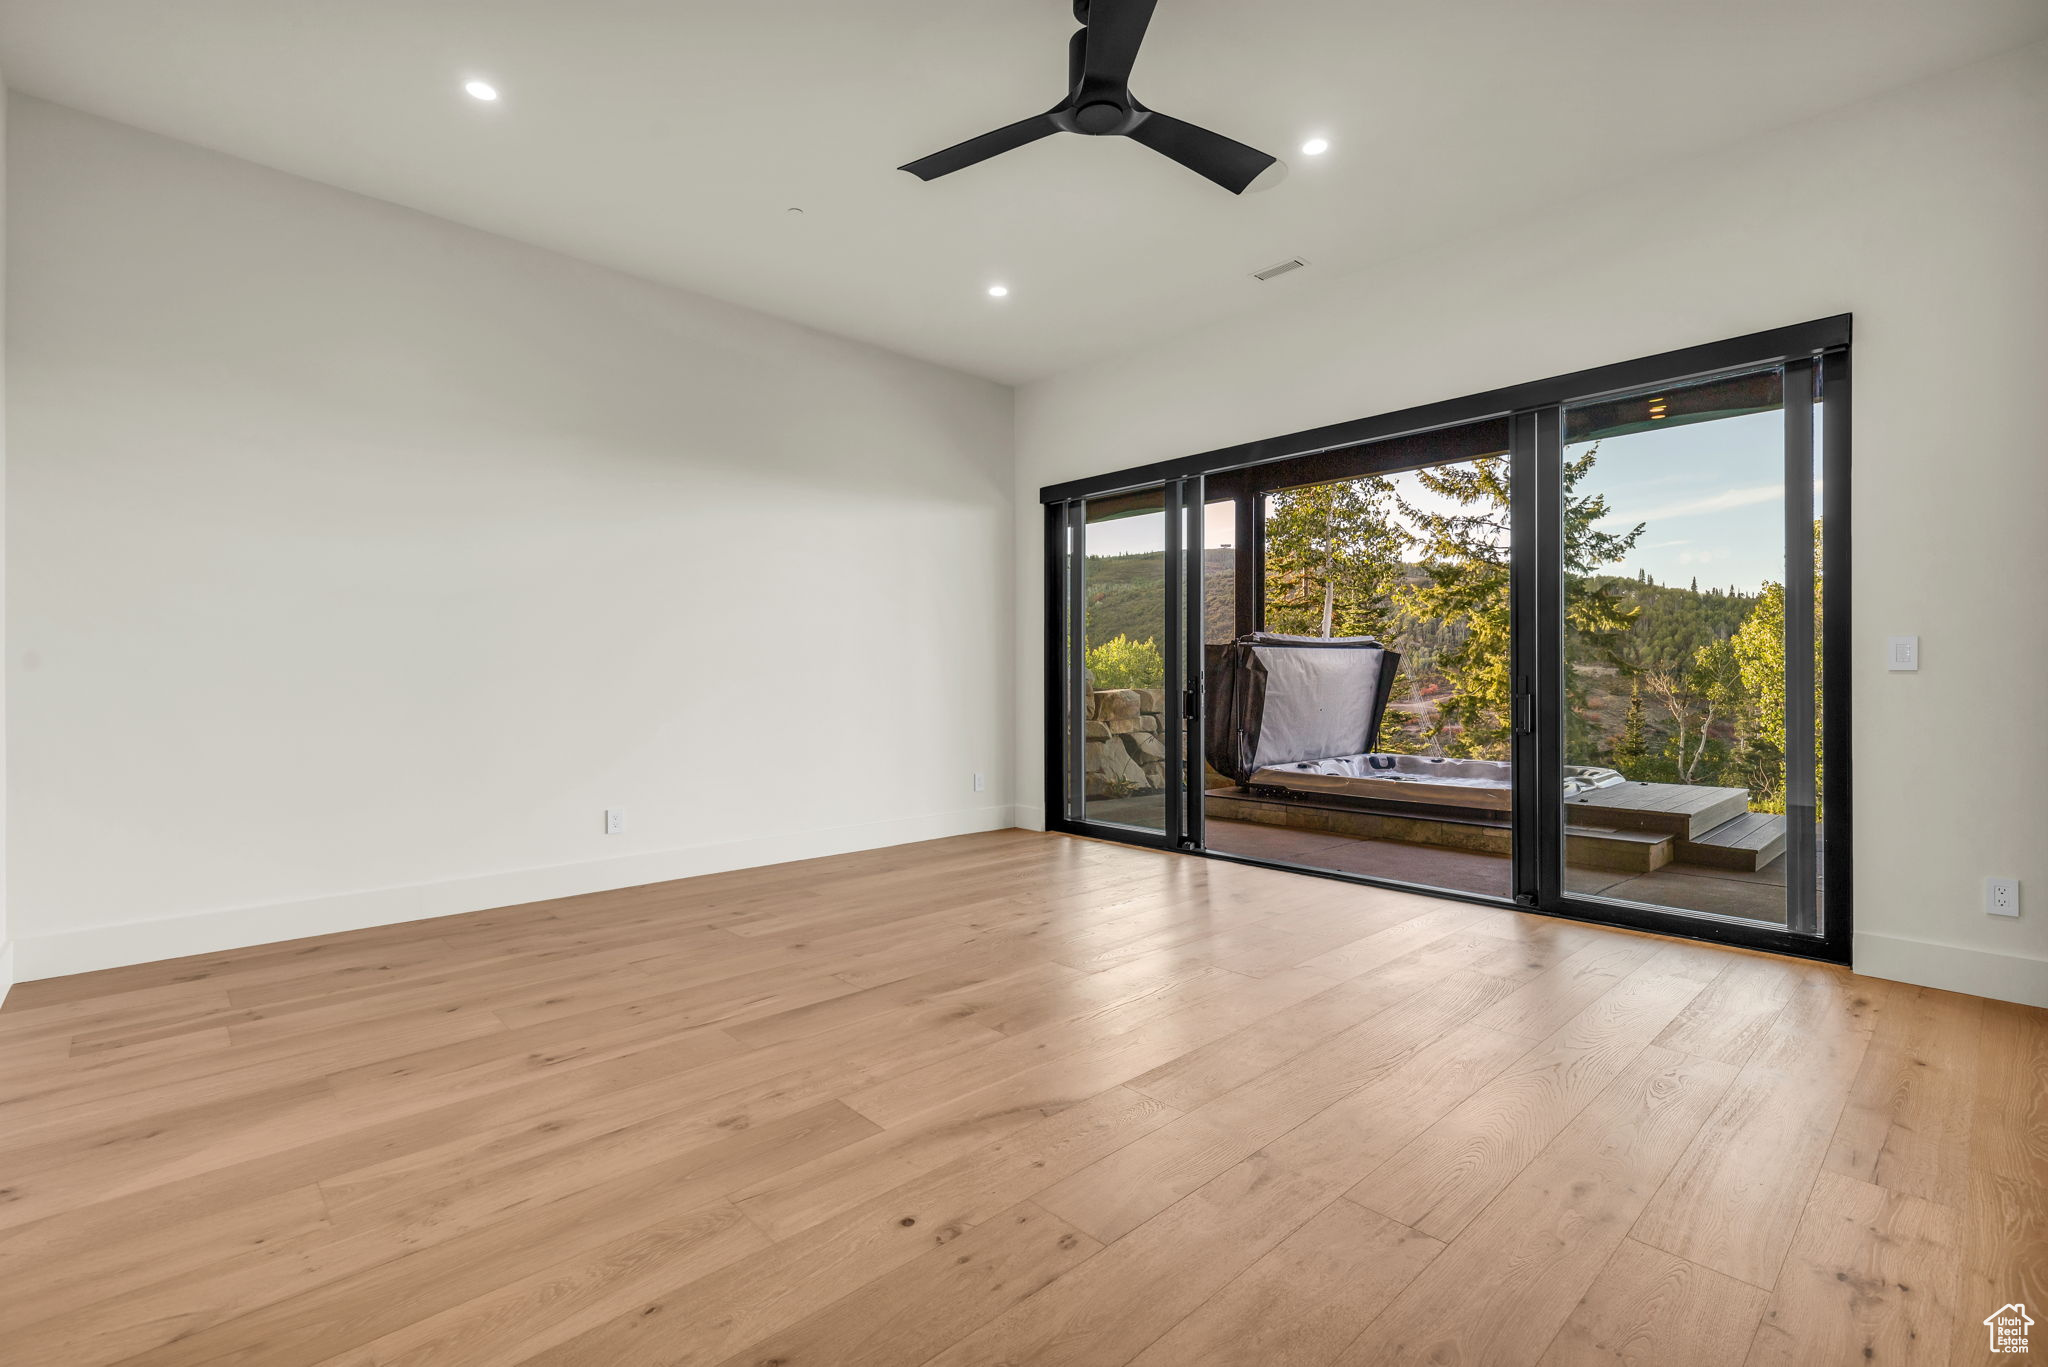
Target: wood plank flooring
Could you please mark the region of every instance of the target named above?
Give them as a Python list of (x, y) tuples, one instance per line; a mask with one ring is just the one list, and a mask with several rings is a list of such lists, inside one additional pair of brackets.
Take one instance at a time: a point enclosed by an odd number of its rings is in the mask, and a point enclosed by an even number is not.
[(1011, 830), (21, 985), (0, 1011), (0, 1360), (25, 1367), (1005, 1367), (1367, 1367), (1371, 1365), (1814, 1367), (1991, 1362), (1981, 1318), (2018, 1301), (2048, 1325), (2048, 1012), (1858, 977), (1844, 970), (1095, 842)]

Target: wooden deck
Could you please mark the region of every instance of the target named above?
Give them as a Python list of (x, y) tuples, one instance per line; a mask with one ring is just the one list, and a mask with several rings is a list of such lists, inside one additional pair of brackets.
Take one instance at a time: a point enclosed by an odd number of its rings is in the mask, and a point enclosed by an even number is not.
[[(1782, 815), (1750, 812), (1748, 791), (1742, 788), (1633, 782), (1566, 798), (1568, 858), (1583, 867), (1647, 872), (1675, 863), (1749, 872), (1765, 869), (1784, 854), (1786, 821)], [(1599, 843), (1585, 837), (1597, 829), (1613, 844), (1626, 834), (1649, 838), (1641, 864), (1603, 863), (1590, 855)], [(1571, 845), (1584, 844), (1590, 853), (1575, 857)]]
[(1658, 832), (1694, 839), (1748, 812), (1748, 793), (1746, 789), (1716, 786), (1630, 782), (1565, 797), (1566, 820), (1575, 824)]
[[(1650, 873), (1674, 863), (1748, 872), (1766, 869), (1784, 853), (1785, 819), (1778, 815), (1748, 812), (1748, 791), (1738, 788), (1644, 783), (1632, 783), (1566, 798), (1567, 860), (1575, 867), (1619, 873)], [(1480, 853), (1507, 854), (1510, 830), (1504, 818), (1444, 815), (1409, 809), (1394, 810), (1322, 796), (1295, 797), (1224, 787), (1207, 792), (1204, 806), (1212, 819), (1258, 823), (1372, 840), (1401, 841)]]
[[(1218, 820), (1212, 815), (1205, 834), (1210, 849), (1284, 864), (1358, 874), (1440, 888), (1511, 897), (1513, 885), (1509, 856), (1400, 841), (1354, 837), (1281, 826)], [(1565, 888), (1572, 893), (1783, 925), (1787, 917), (1782, 861), (1756, 873), (1679, 863), (1646, 872), (1590, 868), (1569, 862), (1565, 869)]]
[(1490, 1367), (1961, 1367), (1986, 1361), (1982, 1316), (2009, 1302), (2048, 1305), (2048, 1012), (1856, 977), (1844, 970), (1121, 846), (1013, 830), (21, 985), (0, 1012), (0, 1360), (29, 1367), (995, 1367), (1408, 1367), (1451, 1362)]
[(1710, 867), (1752, 871), (1768, 867), (1784, 854), (1787, 837), (1787, 818), (1778, 814), (1746, 812), (1694, 839), (1682, 839), (1677, 842), (1675, 857), (1679, 862)]

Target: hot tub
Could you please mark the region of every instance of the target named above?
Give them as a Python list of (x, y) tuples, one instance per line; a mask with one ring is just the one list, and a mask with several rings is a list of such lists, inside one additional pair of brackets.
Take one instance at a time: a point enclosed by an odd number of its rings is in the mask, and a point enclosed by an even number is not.
[[(1508, 810), (1511, 794), (1511, 765), (1506, 761), (1371, 753), (1270, 765), (1256, 770), (1247, 781), (1248, 788), (1275, 788), (1298, 794), (1374, 800), (1400, 804)], [(1566, 766), (1563, 791), (1568, 795), (1623, 784), (1626, 777), (1613, 769), (1589, 766)]]
[[(1462, 809), (1475, 819), (1492, 820), (1511, 806), (1511, 765), (1506, 761), (1385, 754), (1374, 749), (1401, 657), (1373, 638), (1310, 638), (1256, 633), (1206, 647), (1205, 758), (1215, 770), (1245, 787), (1288, 796), (1432, 810)], [(1623, 784), (1625, 776), (1612, 769), (1577, 766), (1565, 770), (1564, 789), (1568, 795)]]

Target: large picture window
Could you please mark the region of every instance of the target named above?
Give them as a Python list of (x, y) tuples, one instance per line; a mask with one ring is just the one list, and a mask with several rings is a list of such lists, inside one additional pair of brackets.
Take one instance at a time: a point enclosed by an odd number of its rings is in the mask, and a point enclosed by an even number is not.
[(1847, 564), (1849, 321), (1846, 316), (1047, 489), (1052, 825), (1206, 854), (1829, 958), (1846, 956), (1849, 913), (1845, 671), (1825, 668), (1846, 630)]

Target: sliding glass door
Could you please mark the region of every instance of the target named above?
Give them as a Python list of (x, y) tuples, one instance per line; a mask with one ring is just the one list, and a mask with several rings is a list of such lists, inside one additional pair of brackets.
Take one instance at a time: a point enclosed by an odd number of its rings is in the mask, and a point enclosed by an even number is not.
[(1047, 490), (1051, 826), (1240, 860), (1819, 957), (1847, 954), (1848, 896), (1847, 671), (1827, 667), (1846, 635), (1847, 550), (1848, 323), (1846, 317), (1650, 358)]
[(1569, 897), (1810, 931), (1818, 916), (1818, 777), (1820, 528), (1816, 521), (1815, 368), (1804, 362), (1565, 405), (1558, 499), (1563, 521), (1562, 763), (1563, 891)]
[[(1341, 744), (1296, 746), (1245, 774), (1206, 771), (1203, 801), (1208, 850), (1297, 867), (1501, 898), (1514, 895), (1510, 680), (1512, 539), (1509, 462), (1499, 423), (1485, 423), (1273, 465), (1211, 484), (1237, 495), (1208, 505), (1203, 566), (1208, 641), (1222, 644), (1256, 631), (1295, 639), (1295, 653), (1369, 639), (1383, 645), (1394, 658), (1367, 751)], [(1244, 503), (1250, 507), (1251, 564), (1241, 585), (1233, 546)]]
[(1187, 598), (1184, 562), (1187, 482), (1173, 481), (1074, 501), (1055, 510), (1057, 596), (1062, 605), (1057, 639), (1048, 638), (1056, 663), (1048, 678), (1060, 696), (1061, 812), (1067, 821), (1150, 843), (1181, 844), (1185, 835), (1183, 770), (1187, 757), (1182, 615)]

